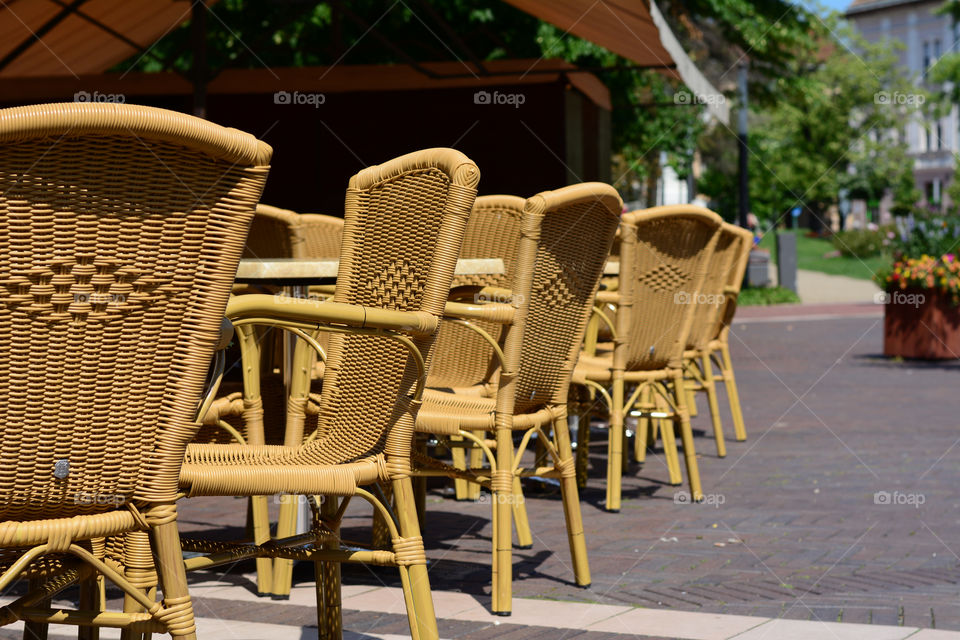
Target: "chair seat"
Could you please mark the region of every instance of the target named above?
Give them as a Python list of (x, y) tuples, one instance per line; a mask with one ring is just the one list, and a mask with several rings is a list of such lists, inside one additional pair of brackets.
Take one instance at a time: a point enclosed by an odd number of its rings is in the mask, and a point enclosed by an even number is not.
[(369, 484), (386, 476), (382, 454), (351, 462), (323, 461), (317, 453), (320, 448), (308, 445), (303, 447), (190, 444), (187, 450), (180, 476), (180, 486), (188, 490), (188, 495), (224, 496), (269, 495), (277, 493), (287, 493), (304, 495), (321, 494), (346, 496), (353, 495), (358, 485)]
[[(417, 418), (416, 431), (441, 435), (457, 435), (460, 430), (494, 430), (496, 400), (492, 398), (433, 389), (429, 389), (424, 392), (422, 405)], [(513, 428), (519, 430), (550, 423), (555, 417), (554, 412), (549, 406), (535, 411), (513, 415)]]

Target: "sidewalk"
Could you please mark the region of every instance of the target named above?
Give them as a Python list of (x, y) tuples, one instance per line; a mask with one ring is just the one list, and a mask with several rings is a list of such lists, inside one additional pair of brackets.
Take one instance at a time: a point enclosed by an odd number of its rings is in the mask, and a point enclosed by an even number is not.
[[(857, 624), (815, 620), (787, 620), (762, 617), (694, 612), (523, 598), (514, 599), (514, 614), (509, 617), (493, 617), (474, 597), (464, 593), (434, 591), (434, 601), (442, 640), (485, 640), (502, 637), (535, 638), (575, 637), (580, 640), (808, 640), (815, 638), (845, 640), (960, 640), (960, 633), (901, 626)], [(316, 599), (313, 583), (296, 584), (288, 601), (268, 601), (244, 589), (212, 581), (190, 585), (198, 615), (197, 628), (199, 638), (228, 638), (232, 640), (315, 640), (317, 636), (314, 608)], [(408, 637), (403, 595), (398, 587), (345, 586), (343, 590), (344, 620), (349, 629), (344, 634), (344, 640), (397, 640)], [(22, 631), (23, 623), (15, 623), (0, 630), (0, 638), (11, 638)], [(52, 627), (50, 640), (65, 638), (69, 627)], [(119, 630), (108, 629), (100, 631), (103, 639), (120, 638)], [(256, 577), (251, 574), (243, 577), (253, 583)]]
[[(797, 274), (797, 282), (798, 294), (803, 304), (860, 303), (873, 302), (875, 294), (880, 292), (879, 287), (871, 281), (800, 269)], [(770, 278), (772, 283), (777, 284), (776, 265), (770, 265)]]
[[(727, 438), (727, 458), (717, 458), (705, 402), (693, 422), (699, 466), (708, 503), (693, 505), (676, 499), (687, 488), (669, 486), (660, 448), (625, 473), (622, 512), (603, 512), (606, 432), (592, 429), (589, 484), (580, 495), (593, 584), (586, 590), (574, 584), (560, 502), (555, 485), (528, 483), (526, 501), (535, 540), (532, 549), (514, 549), (514, 615), (500, 619), (489, 615), (490, 504), (454, 501), (438, 488), (428, 493), (425, 541), (442, 639), (459, 640), (519, 639), (636, 640), (960, 640), (960, 536), (956, 482), (960, 467), (959, 399), (952, 381), (960, 371), (960, 362), (896, 362), (882, 358), (882, 304), (743, 307), (734, 322), (731, 343), (749, 440), (733, 442), (725, 394), (719, 396)], [(295, 567), (295, 588), (291, 600), (280, 602), (252, 595), (251, 562), (190, 575), (200, 637), (231, 640), (311, 640), (317, 636), (312, 566), (305, 562)], [(347, 640), (396, 639), (409, 636), (395, 568), (344, 566), (344, 626)], [(246, 502), (231, 498), (196, 498), (180, 503), (181, 530), (223, 537), (243, 535)], [(369, 536), (370, 508), (350, 505), (343, 537), (362, 540)], [(0, 628), (0, 640), (20, 638), (17, 625)], [(122, 604), (111, 589), (111, 611)], [(68, 637), (59, 626), (50, 639)]]

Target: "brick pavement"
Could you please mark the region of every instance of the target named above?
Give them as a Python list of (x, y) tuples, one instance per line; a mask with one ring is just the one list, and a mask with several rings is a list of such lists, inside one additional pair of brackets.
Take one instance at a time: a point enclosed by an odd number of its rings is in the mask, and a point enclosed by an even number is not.
[[(604, 433), (597, 430), (591, 444), (591, 478), (582, 500), (593, 582), (587, 590), (573, 585), (559, 500), (554, 485), (537, 483), (527, 485), (527, 504), (535, 538), (532, 549), (515, 551), (515, 596), (749, 616), (960, 630), (960, 535), (956, 483), (960, 470), (960, 395), (955, 390), (960, 363), (893, 363), (880, 358), (882, 320), (853, 316), (834, 319), (737, 323), (731, 339), (749, 438), (745, 443), (728, 442), (728, 458), (716, 458), (703, 401), (694, 425), (704, 490), (715, 504), (676, 504), (662, 460), (656, 454), (624, 476), (624, 507), (618, 515), (603, 512)], [(426, 538), (434, 590), (467, 593), (483, 604), (488, 604), (490, 505), (452, 501), (437, 488), (429, 493)], [(182, 504), (183, 530), (205, 529), (224, 535), (236, 534), (243, 523), (243, 503), (233, 499), (202, 499)], [(405, 634), (404, 617), (347, 611), (345, 628), (360, 633)], [(399, 585), (397, 574), (389, 568), (344, 567), (344, 584)], [(235, 606), (262, 621), (291, 620), (291, 607), (265, 601), (257, 607)], [(344, 537), (364, 537), (369, 522), (365, 511), (349, 512)], [(465, 635), (450, 627), (445, 637), (487, 637), (482, 628)], [(295, 570), (298, 582), (312, 581), (312, 569), (302, 565)], [(536, 637), (550, 633), (525, 626), (515, 637)], [(224, 580), (237, 579), (249, 564), (228, 571)], [(509, 617), (489, 637), (513, 630)], [(594, 631), (576, 636), (580, 640), (600, 640)], [(222, 572), (199, 574), (195, 579), (221, 578)], [(308, 625), (313, 611), (296, 613)], [(226, 613), (222, 600), (209, 613)], [(721, 393), (721, 415), (729, 415)]]

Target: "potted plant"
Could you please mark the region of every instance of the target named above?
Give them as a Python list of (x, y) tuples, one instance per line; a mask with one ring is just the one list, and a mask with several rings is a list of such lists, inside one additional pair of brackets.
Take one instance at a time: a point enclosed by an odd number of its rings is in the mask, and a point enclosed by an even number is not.
[(884, 323), (884, 356), (922, 359), (960, 359), (960, 263), (955, 252), (960, 241), (960, 220), (955, 219), (914, 214), (897, 220), (897, 232), (890, 232), (888, 239), (893, 250), (893, 262), (889, 269), (877, 274), (877, 280), (884, 292), (878, 298), (885, 304)]

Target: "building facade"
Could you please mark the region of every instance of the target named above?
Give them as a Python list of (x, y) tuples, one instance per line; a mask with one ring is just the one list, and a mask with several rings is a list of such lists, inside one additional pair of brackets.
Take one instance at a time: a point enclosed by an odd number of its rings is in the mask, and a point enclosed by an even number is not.
[[(846, 17), (861, 35), (869, 42), (896, 40), (902, 42), (903, 48), (897, 52), (902, 66), (908, 75), (921, 80), (945, 53), (960, 51), (960, 33), (949, 15), (939, 15), (934, 11), (942, 5), (942, 0), (855, 0), (846, 11)], [(910, 156), (914, 159), (914, 172), (917, 186), (929, 206), (948, 205), (945, 188), (953, 179), (956, 153), (960, 152), (960, 121), (955, 104), (947, 115), (937, 118), (918, 118), (906, 124), (906, 133)], [(880, 204), (882, 219), (889, 207), (888, 198)], [(905, 96), (890, 95), (889, 100), (907, 100)]]

